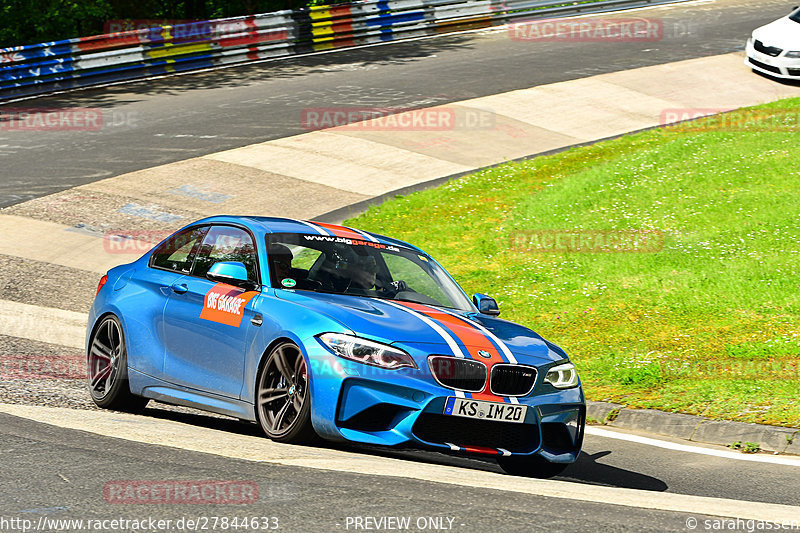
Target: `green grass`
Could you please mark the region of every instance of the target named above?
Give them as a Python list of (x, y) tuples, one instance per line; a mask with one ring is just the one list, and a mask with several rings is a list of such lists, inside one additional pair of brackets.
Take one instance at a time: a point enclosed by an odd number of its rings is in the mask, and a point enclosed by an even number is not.
[[(519, 163), (504, 164), (406, 197), (398, 197), (346, 222), (350, 225), (400, 238), (424, 248), (447, 267), (468, 292), (487, 292), (498, 298), (504, 318), (525, 324), (566, 349), (579, 368), (589, 399), (745, 421), (800, 427), (800, 275), (800, 149), (797, 142), (800, 99), (791, 99), (751, 109), (739, 117), (715, 117), (695, 122), (691, 127), (654, 130)], [(616, 253), (547, 253), (526, 251), (517, 245), (537, 230), (639, 230), (663, 233), (663, 247), (655, 251)]]

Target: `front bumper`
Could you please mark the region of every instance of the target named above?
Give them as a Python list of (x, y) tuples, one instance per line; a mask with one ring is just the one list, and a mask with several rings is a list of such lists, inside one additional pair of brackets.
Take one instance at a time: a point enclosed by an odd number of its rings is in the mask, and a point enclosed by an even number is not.
[(580, 453), (585, 423), (585, 402), (581, 386), (560, 391), (538, 381), (531, 394), (514, 400), (528, 407), (525, 423), (490, 421), (443, 414), (446, 398), (457, 393), (436, 383), (427, 367), (389, 371), (335, 357), (312, 338), (305, 346), (308, 352), (312, 395), (312, 422), (317, 433), (325, 439), (389, 446), (412, 446), (448, 452), (474, 453), (490, 455), (539, 455), (551, 462), (573, 463)]
[(776, 78), (798, 80), (800, 79), (800, 58), (785, 58), (786, 50), (782, 51), (780, 55), (776, 56), (772, 56), (762, 53), (755, 49), (753, 40), (752, 38), (747, 41), (745, 64), (749, 67), (759, 72)]

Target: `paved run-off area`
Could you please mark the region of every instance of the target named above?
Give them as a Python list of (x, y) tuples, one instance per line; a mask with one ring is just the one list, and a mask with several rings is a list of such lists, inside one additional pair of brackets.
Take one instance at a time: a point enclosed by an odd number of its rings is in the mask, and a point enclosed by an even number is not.
[[(0, 210), (0, 268), (5, 279), (0, 290), (0, 354), (12, 362), (32, 358), (52, 367), (58, 360), (78, 361), (83, 340), (83, 321), (99, 277), (113, 266), (131, 261), (166, 234), (192, 220), (218, 213), (285, 216), (306, 219), (396, 190), (508, 160), (663, 124), (667, 118), (686, 114), (729, 110), (800, 94), (800, 87), (776, 83), (750, 72), (736, 53), (613, 73), (499, 94), (342, 127), (317, 131), (238, 148), (102, 180)], [(29, 379), (5, 380), (0, 387), (0, 400), (65, 405), (89, 405), (77, 381), (52, 382), (27, 375)], [(448, 127), (431, 129), (403, 129), (421, 113)], [(53, 388), (64, 388), (64, 398), (51, 396)]]
[[(4, 503), (0, 513), (31, 511), (56, 514), (101, 507), (103, 483), (109, 479), (175, 479), (190, 475), (219, 479), (231, 467), (239, 478), (284, 474), (273, 486), (295, 483), (291, 499), (271, 492), (261, 505), (291, 517), (299, 497), (313, 493), (313, 488), (299, 486), (308, 477), (327, 487), (335, 474), (335, 489), (305, 506), (333, 519), (317, 529), (305, 514), (296, 530), (335, 530), (345, 508), (355, 513), (400, 511), (400, 505), (378, 496), (387, 486), (397, 493), (434, 495), (437, 490), (470, 498), (483, 513), (470, 514), (463, 531), (477, 530), (482, 523), (503, 530), (518, 528), (521, 508), (537, 508), (531, 519), (552, 519), (545, 530), (584, 529), (587, 518), (602, 529), (685, 530), (687, 514), (701, 518), (701, 514), (768, 520), (800, 520), (795, 465), (790, 458), (775, 458), (785, 462), (746, 462), (715, 448), (700, 452), (665, 440), (638, 447), (635, 436), (608, 435), (591, 428), (581, 460), (565, 474), (568, 481), (533, 481), (500, 475), (495, 465), (428, 454), (405, 455), (401, 452), (282, 446), (262, 438), (254, 428), (209, 415), (180, 414), (155, 405), (140, 417), (94, 410), (79, 378), (85, 317), (99, 277), (108, 267), (131, 260), (166, 233), (198, 217), (219, 213), (276, 215), (309, 218), (385, 193), (511, 159), (662, 124), (669, 113), (705, 109), (708, 113), (800, 95), (800, 88), (776, 83), (751, 73), (736, 53), (612, 73), (451, 103), (429, 112), (457, 120), (454, 128), (418, 131), (364, 126), (318, 131), (215, 153), (87, 184), (0, 210), (0, 347), (4, 375), (0, 382), (0, 408), (6, 452), (17, 454), (4, 467), (3, 479), (19, 479), (24, 468), (30, 477)], [(342, 476), (357, 476), (358, 487), (376, 486), (375, 491), (346, 492)], [(19, 375), (14, 364), (22, 360), (41, 364)], [(415, 509), (434, 510), (412, 498)], [(457, 509), (448, 497), (443, 508)]]

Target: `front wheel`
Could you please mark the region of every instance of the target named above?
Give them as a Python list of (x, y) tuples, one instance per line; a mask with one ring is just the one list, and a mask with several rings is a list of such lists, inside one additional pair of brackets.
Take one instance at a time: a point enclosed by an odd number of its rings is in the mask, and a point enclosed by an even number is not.
[(96, 327), (92, 335), (87, 354), (88, 378), (88, 385), (92, 399), (98, 407), (131, 412), (139, 411), (145, 407), (149, 400), (132, 394), (129, 388), (127, 368), (127, 358), (125, 340), (119, 320), (114, 315), (109, 315)]
[(256, 395), (256, 416), (263, 430), (269, 438), (278, 442), (291, 443), (312, 443), (317, 437), (311, 422), (309, 377), (305, 360), (299, 348), (291, 342), (285, 342), (275, 347), (268, 355), (257, 382)]
[(508, 474), (527, 477), (542, 478), (550, 478), (561, 474), (569, 465), (569, 463), (553, 463), (546, 460), (537, 454), (532, 456), (510, 456), (497, 458), (498, 465)]

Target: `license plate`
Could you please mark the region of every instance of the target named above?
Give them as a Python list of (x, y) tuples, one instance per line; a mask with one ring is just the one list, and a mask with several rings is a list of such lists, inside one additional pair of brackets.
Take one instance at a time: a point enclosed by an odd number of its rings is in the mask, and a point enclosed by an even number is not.
[(477, 400), (453, 397), (448, 397), (444, 409), (444, 414), (469, 418), (500, 421), (518, 423), (524, 423), (527, 411), (527, 406), (515, 404), (510, 404)]
[(765, 64), (772, 66), (774, 62), (774, 59), (770, 56), (761, 53), (757, 51), (754, 51), (754, 58), (759, 61)]

